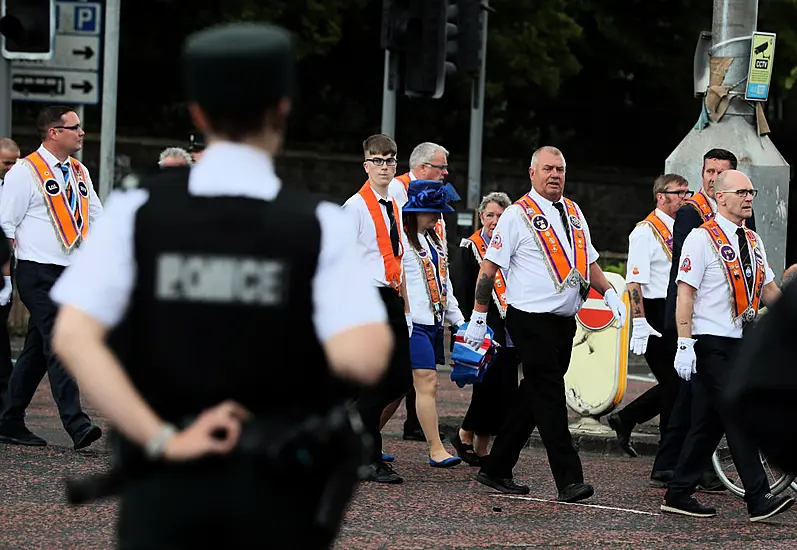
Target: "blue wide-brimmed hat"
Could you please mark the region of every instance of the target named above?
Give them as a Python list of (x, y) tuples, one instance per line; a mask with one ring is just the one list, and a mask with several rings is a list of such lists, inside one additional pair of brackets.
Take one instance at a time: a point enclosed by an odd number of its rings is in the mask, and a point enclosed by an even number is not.
[(408, 192), (408, 200), (401, 210), (404, 212), (419, 212), (450, 213), (456, 211), (447, 203), (461, 200), (454, 187), (450, 184), (435, 180), (414, 180), (409, 183)]

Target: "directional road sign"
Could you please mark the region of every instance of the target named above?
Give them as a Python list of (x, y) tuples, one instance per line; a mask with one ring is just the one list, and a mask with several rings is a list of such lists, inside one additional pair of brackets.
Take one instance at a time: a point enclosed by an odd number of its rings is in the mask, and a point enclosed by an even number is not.
[(56, 4), (56, 33), (54, 43), (54, 57), (46, 61), (14, 61), (11, 65), (11, 76), (12, 84), (11, 99), (16, 100), (52, 103), (87, 105), (97, 104), (100, 98), (99, 75), (101, 57), (102, 3), (94, 1), (59, 0)]

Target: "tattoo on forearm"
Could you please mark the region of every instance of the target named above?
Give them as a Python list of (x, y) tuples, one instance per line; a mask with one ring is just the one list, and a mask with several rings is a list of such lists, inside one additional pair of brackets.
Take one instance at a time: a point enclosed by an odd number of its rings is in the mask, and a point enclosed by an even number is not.
[(678, 324), (682, 326), (685, 326), (689, 324), (688, 321), (683, 320), (679, 320), (681, 321), (678, 321)]
[(633, 302), (638, 305), (641, 301), (639, 293), (637, 289), (636, 288), (632, 290), (632, 296)]
[(476, 303), (482, 305), (488, 305), (490, 300), (495, 280), (495, 276), (491, 277), (486, 274), (481, 274), (476, 286), (475, 297)]
[(643, 315), (643, 311), (641, 305), (641, 299), (637, 288), (633, 288), (631, 292), (632, 301), (634, 304), (633, 314), (635, 318), (642, 317)]

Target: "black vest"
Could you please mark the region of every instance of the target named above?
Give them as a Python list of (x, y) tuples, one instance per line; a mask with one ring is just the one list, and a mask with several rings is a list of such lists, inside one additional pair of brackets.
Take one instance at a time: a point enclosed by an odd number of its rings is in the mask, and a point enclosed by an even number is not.
[(320, 251), (321, 229), (315, 213), (319, 200), (307, 194), (282, 190), (274, 201), (232, 197), (197, 197), (187, 193), (188, 169), (169, 168), (141, 184), (151, 195), (136, 214), (134, 238), (137, 280), (126, 317), (109, 339), (137, 389), (164, 420), (177, 423), (225, 400), (235, 400), (257, 416), (325, 412), (334, 404), (329, 390), (333, 381), (313, 324), (312, 284)]

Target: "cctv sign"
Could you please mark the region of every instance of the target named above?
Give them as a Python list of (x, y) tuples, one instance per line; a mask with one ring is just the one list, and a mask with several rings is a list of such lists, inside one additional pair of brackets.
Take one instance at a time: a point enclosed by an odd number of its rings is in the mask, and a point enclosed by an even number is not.
[(750, 60), (745, 98), (748, 100), (767, 101), (768, 97), (773, 67), (776, 35), (773, 33), (755, 32), (752, 36)]

